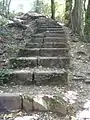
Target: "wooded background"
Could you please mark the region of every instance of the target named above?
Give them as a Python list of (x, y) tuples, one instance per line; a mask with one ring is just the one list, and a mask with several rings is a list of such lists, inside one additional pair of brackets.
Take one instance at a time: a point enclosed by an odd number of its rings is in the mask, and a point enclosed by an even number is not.
[[(33, 2), (33, 6), (32, 11), (35, 12), (43, 14), (46, 16), (50, 17), (55, 20), (59, 21), (63, 23), (68, 27), (72, 29), (72, 32), (80, 36), (81, 40), (85, 40), (83, 41), (88, 42), (90, 41), (90, 0), (65, 0), (65, 8), (66, 9), (62, 10), (62, 6), (63, 5), (59, 4), (59, 0), (58, 1), (58, 2), (55, 0), (50, 0), (50, 5), (48, 2), (46, 3), (42, 0), (36, 0)], [(15, 11), (11, 12), (10, 11), (10, 5), (13, 0), (0, 0), (0, 16), (1, 14), (0, 20), (0, 24), (1, 26), (6, 24), (8, 19), (13, 21), (13, 17), (14, 18), (16, 14)], [(64, 11), (63, 12), (63, 13), (60, 12)], [(22, 5), (22, 0), (21, 3)]]

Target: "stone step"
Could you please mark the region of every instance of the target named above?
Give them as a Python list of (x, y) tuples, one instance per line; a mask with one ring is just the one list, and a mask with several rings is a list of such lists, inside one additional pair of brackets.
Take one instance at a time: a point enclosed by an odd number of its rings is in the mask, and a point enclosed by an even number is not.
[(70, 58), (68, 57), (18, 57), (16, 58), (12, 58), (9, 60), (10, 68), (16, 69), (20, 68), (18, 69), (27, 68), (33, 68), (41, 66), (45, 68), (68, 68), (69, 66)]
[(42, 47), (42, 43), (26, 43), (25, 47), (28, 48), (41, 48)]
[(21, 93), (0, 93), (0, 114), (4, 114), (2, 113), (6, 114), (4, 113), (8, 114), (9, 113), (10, 115), (10, 112), (19, 112), (22, 108), (22, 98), (20, 94)]
[(47, 42), (62, 42), (66, 43), (67, 41), (65, 37), (65, 36), (61, 37), (44, 37), (43, 41), (44, 43)]
[(63, 42), (57, 42), (59, 43), (55, 42), (46, 42), (41, 44), (39, 43), (26, 43), (25, 47), (28, 48), (67, 48), (67, 44)]
[(66, 36), (63, 36), (59, 37), (44, 37), (40, 38), (36, 37), (30, 39), (32, 40), (28, 40), (28, 43), (36, 43), (43, 44), (45, 42), (62, 42), (66, 43), (67, 41), (65, 37)]
[(44, 36), (47, 37), (64, 37), (65, 36), (65, 32), (64, 31), (56, 32), (55, 31), (53, 32), (49, 31), (51, 32), (46, 32)]
[(49, 28), (45, 28), (41, 27), (43, 28), (38, 28), (38, 32), (49, 31), (61, 31), (63, 29), (61, 28), (56, 28), (52, 27), (52, 28), (47, 27)]
[(47, 24), (38, 24), (38, 28), (63, 28), (59, 25)]
[(38, 56), (45, 57), (56, 57), (54, 56), (59, 57), (68, 57), (68, 55), (69, 49), (67, 48), (32, 48), (34, 49), (24, 48), (23, 50), (23, 48), (19, 50), (18, 56), (21, 57), (34, 57)]
[[(58, 95), (51, 95), (50, 93), (48, 94), (34, 94), (33, 96), (29, 90), (29, 94), (28, 91), (25, 93), (23, 92), (21, 93), (17, 91), (16, 93), (15, 89), (11, 94), (11, 91), (7, 90), (10, 92), (6, 93), (1, 93), (0, 96), (0, 116), (1, 114), (0, 118), (4, 117), (4, 115), (7, 119), (9, 118), (13, 120), (13, 119), (18, 120), (39, 120), (41, 117), (41, 115), (38, 115), (37, 117), (37, 113), (42, 112), (42, 113), (45, 112), (59, 113), (59, 115), (64, 115), (68, 114), (68, 105), (67, 103), (62, 96), (63, 96), (62, 94)], [(26, 113), (31, 113), (33, 110), (34, 114), (33, 116), (33, 114), (28, 116), (26, 116)], [(1, 120), (5, 120), (3, 119), (5, 118), (1, 119)], [(10, 88), (13, 89), (13, 87)], [(23, 87), (24, 89), (26, 88), (24, 87)], [(17, 86), (20, 87), (22, 86)], [(58, 101), (57, 99), (58, 97)], [(13, 118), (14, 117), (16, 118)]]
[(9, 60), (9, 64), (10, 68), (16, 69), (17, 68), (21, 69), (24, 68), (32, 68), (37, 67), (38, 63), (38, 61), (37, 57), (19, 57), (15, 58), (10, 58)]
[(69, 68), (70, 58), (68, 57), (39, 57), (38, 60), (38, 66), (41, 66), (45, 68), (66, 68), (64, 69)]
[(37, 26), (40, 25), (40, 26), (43, 25), (45, 26), (46, 25), (54, 26), (52, 25), (57, 26), (63, 27), (60, 25), (55, 21), (49, 20), (51, 21), (46, 20), (42, 20), (41, 22), (41, 20), (37, 22)]
[(64, 70), (60, 69), (62, 70), (58, 69), (54, 70), (56, 69), (49, 69), (43, 70), (45, 69), (37, 70), (39, 69), (35, 70), (34, 75), (34, 80), (37, 85), (47, 84), (50, 85), (48, 84), (53, 85), (54, 85), (62, 83), (64, 84), (67, 83), (68, 77), (68, 73)]
[(37, 38), (35, 37), (43, 38), (44, 37), (44, 33), (39, 33), (31, 35), (32, 38)]
[(46, 42), (41, 46), (44, 48), (67, 48), (67, 43), (61, 42)]
[(9, 86), (12, 82), (14, 85), (31, 85), (33, 82), (33, 69), (27, 70), (22, 70), (24, 69), (20, 70), (16, 70), (8, 69), (8, 71), (6, 75), (6, 76), (8, 80), (9, 81), (3, 80), (4, 82), (3, 83), (8, 85), (9, 83)]
[(37, 43), (42, 44), (44, 41), (44, 37), (39, 38), (41, 37), (32, 37), (29, 41), (28, 39), (28, 43)]
[(67, 78), (68, 76), (67, 71), (66, 71), (63, 69), (50, 69), (42, 68), (38, 69), (34, 68), (36, 69), (31, 69), (27, 70), (23, 69), (24, 70), (8, 70), (7, 76), (8, 80), (8, 81), (3, 80), (5, 81), (5, 84), (9, 84), (9, 86), (11, 82), (12, 83), (15, 85), (24, 85), (39, 84), (37, 85), (41, 84), (44, 85), (42, 84), (46, 85), (44, 84), (54, 84), (63, 83), (67, 82)]

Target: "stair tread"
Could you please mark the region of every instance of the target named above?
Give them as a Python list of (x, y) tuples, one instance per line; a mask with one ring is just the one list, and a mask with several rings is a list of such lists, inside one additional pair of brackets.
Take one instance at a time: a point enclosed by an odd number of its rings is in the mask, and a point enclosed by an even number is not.
[(65, 69), (61, 69), (55, 68), (57, 69), (49, 68), (33, 68), (31, 69), (26, 70), (28, 69), (21, 69), (23, 70), (18, 69), (16, 70), (8, 69), (9, 74), (14, 74), (25, 73), (23, 74), (27, 73), (25, 74), (30, 73), (34, 73), (32, 72), (36, 73), (34, 72), (41, 73), (63, 73), (67, 71)]
[(40, 59), (66, 59), (71, 57), (19, 57), (13, 58), (15, 57), (9, 59), (11, 59), (24, 60), (32, 60), (35, 59), (33, 60)]

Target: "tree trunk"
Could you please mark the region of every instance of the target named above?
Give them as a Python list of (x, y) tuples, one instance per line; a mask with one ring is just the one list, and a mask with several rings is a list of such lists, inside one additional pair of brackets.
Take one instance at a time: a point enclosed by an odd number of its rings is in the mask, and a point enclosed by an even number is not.
[(36, 0), (36, 6), (35, 11), (36, 13), (40, 13), (39, 6), (39, 0)]
[(51, 18), (54, 19), (55, 19), (55, 5), (54, 0), (51, 0), (51, 15), (52, 13)]
[(85, 37), (86, 41), (90, 42), (90, 0), (88, 0), (88, 4), (86, 13), (85, 18), (85, 27), (84, 31), (85, 33)]
[(84, 4), (83, 0), (75, 0), (74, 7), (72, 11), (72, 15), (71, 19), (72, 25), (72, 31), (78, 34), (82, 37), (84, 36), (84, 21), (83, 17), (84, 13), (83, 15), (84, 9)]
[(72, 5), (72, 0), (66, 0), (66, 4), (65, 13), (65, 22), (66, 26), (71, 27), (71, 17)]

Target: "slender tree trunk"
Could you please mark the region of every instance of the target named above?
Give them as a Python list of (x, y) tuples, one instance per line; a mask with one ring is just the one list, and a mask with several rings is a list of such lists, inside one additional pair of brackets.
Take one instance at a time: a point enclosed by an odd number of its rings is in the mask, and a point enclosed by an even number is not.
[(72, 5), (72, 0), (66, 0), (66, 4), (65, 13), (65, 20), (66, 26), (71, 27), (71, 17)]
[(90, 0), (88, 0), (88, 4), (86, 13), (85, 18), (85, 27), (84, 31), (85, 33), (85, 37), (86, 41), (90, 42)]
[(36, 0), (36, 8), (35, 12), (38, 13), (40, 13), (39, 6), (39, 0)]
[(83, 37), (84, 35), (84, 21), (83, 17), (84, 7), (84, 1), (82, 0), (75, 0), (74, 7), (72, 11), (72, 18), (71, 16), (72, 20), (71, 18), (72, 26), (72, 31), (78, 34)]
[(51, 15), (52, 13), (51, 18), (54, 19), (55, 19), (55, 5), (54, 0), (51, 0)]

